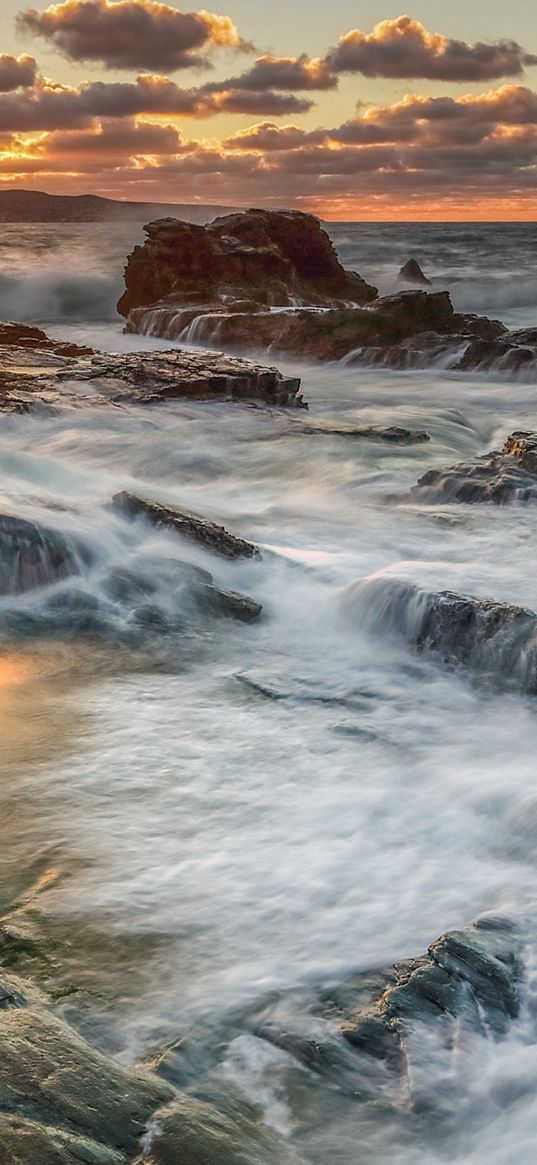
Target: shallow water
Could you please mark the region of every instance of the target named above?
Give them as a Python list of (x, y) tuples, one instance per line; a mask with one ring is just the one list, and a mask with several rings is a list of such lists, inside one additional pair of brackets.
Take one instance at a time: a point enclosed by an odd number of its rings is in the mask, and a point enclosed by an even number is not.
[[(256, 1101), (295, 1148), (303, 1165), (357, 1160), (401, 1165), (532, 1163), (537, 1124), (534, 1082), (537, 1056), (532, 965), (537, 955), (535, 874), (537, 861), (536, 720), (533, 700), (494, 692), (413, 653), (396, 635), (367, 634), (346, 597), (351, 583), (380, 571), (536, 608), (536, 527), (531, 509), (427, 508), (397, 501), (424, 471), (496, 447), (513, 428), (537, 427), (535, 387), (431, 372), (400, 374), (336, 367), (301, 367), (309, 415), (212, 404), (172, 404), (151, 409), (66, 410), (63, 415), (3, 418), (0, 433), (1, 507), (90, 541), (95, 560), (79, 578), (58, 585), (66, 618), (43, 625), (42, 596), (17, 599), (18, 611), (40, 619), (38, 636), (4, 631), (0, 670), (3, 753), (0, 877), (8, 900), (32, 885), (52, 933), (72, 934), (68, 978), (88, 992), (82, 1019), (75, 997), (71, 1013), (90, 1035), (128, 1060), (153, 1054), (199, 1022), (229, 1032), (214, 1071)], [(431, 1112), (416, 1121), (404, 1119), (404, 1105), (370, 1110), (290, 1064), (290, 1057), (248, 1034), (234, 1035), (229, 1016), (275, 989), (305, 995), (315, 985), (421, 953), (440, 932), (500, 907), (523, 919), (528, 937), (526, 1005), (506, 1040), (497, 1045), (476, 1035), (450, 1053), (421, 1041), (415, 1049), (414, 1078), (426, 1077)], [(219, 585), (251, 594), (265, 605), (260, 624), (225, 623), (133, 641), (131, 610), (106, 596), (105, 581), (114, 566), (142, 565), (153, 573), (158, 604), (170, 614), (170, 565), (180, 558), (210, 569)], [(207, 515), (266, 548), (262, 561), (224, 562), (140, 524), (127, 525), (106, 507), (120, 488), (159, 497)], [(319, 425), (397, 424), (428, 431), (431, 443), (402, 449), (308, 430)], [(51, 329), (111, 349), (164, 346), (120, 334), (118, 324), (67, 323), (57, 316)], [(81, 594), (98, 603), (99, 634), (76, 621)], [(14, 600), (1, 601), (0, 622), (4, 619)]]

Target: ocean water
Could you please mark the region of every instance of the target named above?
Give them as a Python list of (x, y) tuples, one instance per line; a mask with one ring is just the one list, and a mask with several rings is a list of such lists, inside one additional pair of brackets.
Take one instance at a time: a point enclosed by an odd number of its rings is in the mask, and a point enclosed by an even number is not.
[[(392, 373), (339, 366), (288, 364), (278, 364), (302, 375), (308, 416), (214, 404), (171, 404), (153, 409), (67, 409), (61, 414), (4, 417), (0, 427), (0, 507), (90, 542), (95, 558), (78, 579), (53, 588), (62, 618), (44, 614), (43, 594), (0, 602), (2, 751), (0, 794), (0, 887), (4, 904), (29, 900), (62, 948), (65, 981), (78, 987), (61, 1008), (89, 1037), (127, 1061), (150, 1058), (187, 1035), (193, 1046), (190, 1085), (205, 1071), (259, 1105), (301, 1165), (445, 1165), (533, 1165), (537, 1132), (535, 975), (537, 952), (537, 720), (534, 700), (481, 684), (414, 653), (391, 632), (367, 631), (348, 596), (358, 579), (393, 576), (537, 608), (535, 521), (530, 508), (426, 507), (398, 501), (423, 472), (494, 448), (515, 428), (537, 428), (536, 387), (520, 382), (434, 372)], [(421, 1035), (412, 1051), (411, 1079), (428, 1097), (419, 1115), (380, 1078), (375, 1106), (305, 1070), (236, 1020), (267, 998), (281, 995), (297, 1023), (314, 988), (421, 953), (439, 934), (492, 909), (517, 917), (527, 940), (523, 1010), (503, 1041), (468, 1032), (457, 1046), (436, 1046)], [(160, 341), (124, 336), (113, 308), (133, 228), (93, 226), (1, 227), (0, 316), (43, 322), (53, 334), (79, 338), (107, 350), (165, 347)], [(388, 291), (401, 264), (413, 254), (438, 286), (451, 286), (457, 307), (496, 315), (512, 324), (536, 324), (535, 226), (441, 226), (337, 224), (331, 230), (343, 260)], [(264, 548), (263, 559), (227, 563), (145, 526), (124, 524), (106, 504), (121, 488), (179, 503), (222, 523)], [(219, 585), (250, 594), (264, 604), (263, 618), (253, 626), (227, 622), (197, 629), (169, 580), (179, 558), (210, 569)], [(132, 610), (106, 590), (111, 571), (126, 567), (150, 571), (162, 616), (182, 614), (187, 628), (132, 640)], [(311, 430), (376, 424), (426, 429), (431, 443), (398, 448)]]

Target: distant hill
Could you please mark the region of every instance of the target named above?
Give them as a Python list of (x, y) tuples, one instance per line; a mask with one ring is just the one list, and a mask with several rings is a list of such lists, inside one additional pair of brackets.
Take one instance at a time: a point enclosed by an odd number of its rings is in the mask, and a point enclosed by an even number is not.
[(197, 223), (204, 223), (211, 219), (235, 211), (235, 207), (208, 204), (202, 205), (174, 203), (170, 204), (122, 201), (109, 199), (95, 195), (65, 196), (48, 194), (44, 192), (19, 189), (0, 191), (0, 223), (26, 222), (30, 223), (45, 222), (71, 222), (75, 223), (109, 221), (131, 221), (144, 223), (152, 219), (170, 216)]

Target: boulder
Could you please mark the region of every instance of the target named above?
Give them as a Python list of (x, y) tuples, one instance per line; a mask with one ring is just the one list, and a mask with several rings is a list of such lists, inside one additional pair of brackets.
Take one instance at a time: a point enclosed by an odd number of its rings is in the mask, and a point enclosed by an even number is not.
[(496, 686), (522, 690), (532, 694), (537, 693), (537, 613), (513, 604), (478, 598), (449, 591), (434, 592), (424, 589), (405, 579), (389, 574), (379, 574), (353, 584), (348, 588), (345, 601), (359, 625), (371, 633), (396, 635), (418, 650), (430, 653), (451, 666), (462, 665), (487, 679)]
[(118, 304), (118, 311), (126, 317), (136, 307), (154, 305), (163, 301), (177, 306), (200, 305), (222, 306), (245, 301), (258, 307), (292, 306), (298, 303), (330, 307), (366, 303), (378, 293), (355, 273), (344, 269), (339, 262), (333, 244), (316, 217), (296, 211), (254, 210), (217, 218), (205, 227), (170, 218), (155, 221), (145, 227), (147, 239), (143, 246), (136, 247), (128, 259), (125, 274), (126, 289)]
[(443, 469), (427, 471), (410, 491), (410, 497), (426, 503), (493, 503), (497, 505), (537, 501), (537, 432), (516, 431), (507, 438), (501, 450), (495, 450), (474, 459)]
[(399, 285), (407, 285), (424, 287), (431, 286), (431, 281), (426, 277), (417, 261), (412, 257), (399, 271), (396, 282)]
[(259, 556), (259, 550), (255, 545), (240, 538), (208, 519), (192, 514), (177, 507), (164, 504), (151, 499), (144, 499), (126, 491), (114, 495), (112, 506), (121, 514), (131, 519), (140, 516), (144, 517), (154, 525), (170, 530), (225, 558), (250, 558)]

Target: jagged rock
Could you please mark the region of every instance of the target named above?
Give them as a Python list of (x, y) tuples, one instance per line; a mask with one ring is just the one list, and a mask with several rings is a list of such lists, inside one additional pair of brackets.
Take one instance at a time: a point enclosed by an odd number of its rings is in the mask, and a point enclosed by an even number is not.
[(207, 519), (150, 499), (141, 498), (127, 491), (115, 495), (112, 501), (113, 507), (127, 517), (143, 516), (153, 524), (169, 529), (226, 558), (254, 557), (259, 555), (259, 550), (255, 545), (240, 538)]
[(417, 261), (412, 257), (399, 271), (396, 281), (398, 285), (411, 285), (424, 287), (431, 286), (431, 281), (426, 277)]
[(430, 652), (450, 665), (461, 665), (486, 677), (496, 686), (520, 689), (532, 694), (537, 693), (537, 614), (531, 610), (491, 599), (481, 599), (448, 591), (432, 592), (421, 588), (403, 578), (380, 574), (354, 584), (347, 590), (346, 601), (358, 622), (368, 631), (378, 634), (395, 634), (420, 651)]
[(467, 462), (463, 462), (445, 469), (427, 471), (410, 492), (410, 496), (424, 502), (493, 503), (499, 505), (520, 502), (537, 502), (537, 433), (518, 431), (509, 436), (501, 450), (491, 452)]
[(6, 514), (0, 514), (0, 595), (17, 594), (58, 581), (79, 573), (81, 563), (89, 563), (91, 557), (88, 550), (75, 540), (69, 539), (60, 532), (46, 528), (37, 523)]
[[(273, 407), (308, 408), (300, 393), (300, 378), (282, 375), (277, 369), (229, 355), (175, 349), (149, 353), (102, 354), (50, 341), (42, 349), (14, 344), (0, 349), (2, 368), (0, 372), (0, 411), (26, 412), (35, 407), (51, 408), (67, 404), (74, 407), (116, 404), (153, 404), (174, 399), (257, 402)], [(54, 349), (72, 347), (72, 355), (58, 355)], [(86, 382), (89, 386), (85, 394), (82, 388)], [(19, 325), (5, 325), (15, 329)]]
[(129, 256), (125, 272), (126, 289), (118, 304), (119, 313), (127, 317), (133, 308), (171, 301), (178, 307), (192, 305), (217, 307), (247, 300), (259, 307), (315, 304), (329, 307), (366, 303), (378, 293), (354, 272), (346, 271), (340, 264), (332, 243), (316, 217), (296, 211), (250, 210), (217, 219), (204, 227), (174, 219), (162, 219), (146, 225), (147, 241)]
[[(116, 355), (94, 355), (89, 365), (79, 372), (78, 379), (90, 381), (93, 389), (101, 393), (105, 399), (128, 403), (153, 403), (181, 398), (195, 400), (258, 400), (273, 406), (307, 407), (299, 394), (300, 378), (284, 376), (276, 369), (231, 356), (172, 349), (164, 352), (141, 353)], [(72, 379), (73, 372), (59, 374)]]
[(345, 1017), (341, 1024), (342, 1034), (351, 1044), (377, 1058), (399, 1061), (407, 1028), (418, 1022), (429, 1024), (444, 1015), (459, 1023), (462, 1019), (478, 1030), (484, 1025), (497, 1036), (505, 1033), (510, 1022), (519, 1013), (522, 970), (520, 958), (520, 939), (510, 919), (500, 916), (485, 915), (463, 930), (446, 933), (433, 943), (424, 957), (396, 964), (386, 976), (384, 991), (368, 1005)]

